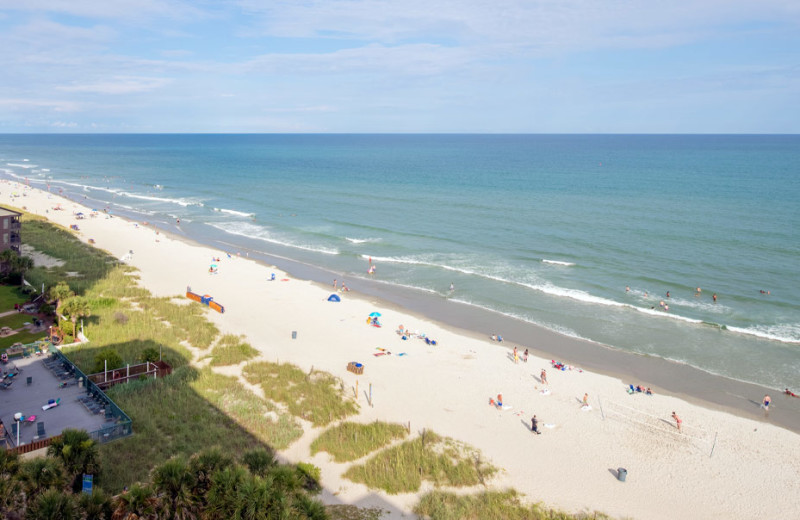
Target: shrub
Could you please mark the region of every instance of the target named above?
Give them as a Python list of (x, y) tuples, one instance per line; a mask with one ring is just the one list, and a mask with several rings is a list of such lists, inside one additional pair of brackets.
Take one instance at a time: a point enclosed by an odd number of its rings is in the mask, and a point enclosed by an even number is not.
[(122, 367), (125, 364), (119, 354), (114, 349), (106, 349), (95, 355), (95, 359), (93, 367), (93, 373), (103, 372), (106, 369), (110, 370)]
[(141, 352), (140, 358), (142, 362), (154, 362), (159, 361), (160, 357), (159, 351), (153, 347), (148, 347)]

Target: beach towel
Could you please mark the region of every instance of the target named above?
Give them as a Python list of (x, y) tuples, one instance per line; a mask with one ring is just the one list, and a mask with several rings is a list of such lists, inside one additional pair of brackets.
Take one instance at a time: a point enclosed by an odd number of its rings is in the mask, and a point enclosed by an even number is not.
[(398, 353), (397, 356), (405, 356), (408, 354), (404, 352), (400, 352), (402, 353)]

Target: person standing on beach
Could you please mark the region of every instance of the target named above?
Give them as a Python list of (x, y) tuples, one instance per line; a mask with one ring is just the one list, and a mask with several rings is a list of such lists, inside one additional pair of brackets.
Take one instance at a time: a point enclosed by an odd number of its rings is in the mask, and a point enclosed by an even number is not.
[(519, 358), (518, 350), (516, 346), (515, 346), (513, 350), (514, 362), (516, 364), (518, 364)]
[(540, 379), (542, 384), (548, 384), (546, 370), (544, 369), (541, 370)]
[(538, 429), (538, 420), (536, 415), (533, 415), (532, 419), (531, 420), (531, 425), (532, 433), (541, 434), (541, 433)]
[(771, 398), (769, 395), (765, 395), (762, 402), (762, 406), (768, 413), (769, 409), (769, 406), (771, 402)]
[(583, 397), (582, 404), (584, 406), (588, 406), (588, 393), (585, 393)]
[(672, 413), (672, 418), (676, 421), (676, 425), (678, 432), (682, 432), (681, 428), (682, 426), (682, 421), (676, 413), (674, 410)]
[(334, 279), (333, 284), (334, 291), (337, 287), (338, 283), (337, 279)]
[(523, 354), (523, 360), (526, 364), (528, 360), (528, 357), (529, 353), (527, 348), (526, 348)]

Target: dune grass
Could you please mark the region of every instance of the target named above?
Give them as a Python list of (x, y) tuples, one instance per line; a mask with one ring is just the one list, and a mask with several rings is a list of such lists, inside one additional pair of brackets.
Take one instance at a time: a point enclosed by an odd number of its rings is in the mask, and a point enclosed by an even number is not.
[(408, 433), (404, 425), (376, 421), (372, 423), (364, 424), (349, 422), (345, 422), (330, 428), (313, 441), (310, 447), (312, 456), (321, 451), (329, 452), (333, 457), (334, 461), (338, 463), (356, 460), (370, 453), (386, 446), (395, 440), (405, 438)]
[[(37, 267), (25, 273), (25, 278), (36, 288), (40, 288), (42, 283), (49, 287), (62, 280), (68, 281), (71, 289), (77, 294), (82, 295), (98, 280), (103, 278), (119, 262), (103, 251), (90, 246), (78, 240), (72, 233), (61, 227), (53, 224), (41, 217), (32, 215), (20, 210), (24, 214), (21, 218), (23, 242), (38, 251), (50, 256), (65, 261), (64, 265), (49, 268)], [(69, 276), (69, 273), (78, 273), (78, 276)]]
[(189, 455), (210, 447), (219, 447), (225, 451), (237, 453), (264, 446), (284, 447), (300, 435), (301, 430), (288, 418), (276, 412), (277, 421), (271, 421), (263, 415), (271, 408), (265, 401), (244, 388), (233, 379), (184, 366), (167, 378), (136, 381), (110, 388), (108, 394), (132, 419), (134, 436), (100, 445), (102, 485), (104, 489), (115, 492), (136, 481), (144, 481), (152, 467), (177, 454)]
[(344, 397), (337, 379), (327, 373), (317, 371), (307, 374), (294, 365), (273, 363), (262, 361), (246, 364), (242, 373), (248, 382), (260, 385), (268, 399), (284, 404), (291, 414), (309, 421), (315, 426), (323, 426), (356, 413), (358, 408), (356, 403)]
[(228, 334), (221, 337), (212, 350), (210, 364), (213, 366), (226, 366), (235, 365), (253, 358), (260, 353), (248, 343), (244, 341), (242, 337), (232, 334)]
[(413, 513), (434, 520), (480, 520), (494, 518), (508, 520), (610, 520), (608, 516), (597, 512), (572, 514), (546, 508), (540, 504), (522, 504), (520, 495), (514, 490), (498, 491), (486, 491), (478, 494), (462, 495), (438, 490), (425, 494), (415, 508)]
[(431, 481), (438, 486), (466, 487), (480, 484), (496, 472), (496, 468), (482, 461), (478, 451), (464, 444), (449, 438), (442, 437), (432, 432), (424, 432), (421, 436), (377, 453), (363, 464), (350, 467), (343, 476), (355, 482), (363, 483), (369, 487), (381, 489), (391, 494), (415, 492), (419, 490), (423, 480)]
[(217, 374), (207, 368), (199, 371), (198, 378), (191, 382), (191, 386), (197, 393), (222, 410), (240, 425), (257, 438), (277, 450), (285, 449), (302, 435), (302, 429), (290, 415), (280, 411), (271, 403), (263, 399), (239, 383), (236, 378)]

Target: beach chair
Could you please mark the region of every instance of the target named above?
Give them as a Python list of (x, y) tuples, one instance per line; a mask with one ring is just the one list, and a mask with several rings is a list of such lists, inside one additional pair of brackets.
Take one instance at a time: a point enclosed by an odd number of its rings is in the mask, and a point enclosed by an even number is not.
[(40, 439), (46, 437), (44, 422), (37, 422), (37, 438)]

